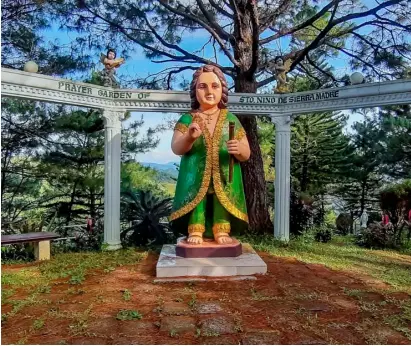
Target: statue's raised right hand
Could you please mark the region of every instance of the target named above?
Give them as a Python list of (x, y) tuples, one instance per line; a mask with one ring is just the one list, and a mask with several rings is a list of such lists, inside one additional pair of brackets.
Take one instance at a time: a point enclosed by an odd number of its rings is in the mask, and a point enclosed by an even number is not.
[(196, 139), (202, 134), (202, 131), (200, 125), (197, 123), (194, 122), (190, 124), (188, 129), (188, 133), (191, 139), (195, 140)]

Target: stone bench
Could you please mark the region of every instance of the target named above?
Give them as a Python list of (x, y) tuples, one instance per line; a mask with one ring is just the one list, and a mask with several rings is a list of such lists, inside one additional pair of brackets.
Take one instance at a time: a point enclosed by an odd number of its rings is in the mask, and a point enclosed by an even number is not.
[(54, 239), (60, 238), (60, 235), (50, 232), (32, 232), (30, 233), (17, 234), (9, 235), (1, 235), (1, 244), (4, 245), (24, 243), (34, 243), (34, 254), (36, 260), (50, 260), (50, 241)]

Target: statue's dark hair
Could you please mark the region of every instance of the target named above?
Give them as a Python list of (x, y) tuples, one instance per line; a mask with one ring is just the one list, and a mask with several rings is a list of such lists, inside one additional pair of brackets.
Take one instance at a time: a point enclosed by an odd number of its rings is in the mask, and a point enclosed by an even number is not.
[(116, 57), (116, 51), (112, 48), (108, 48), (107, 53), (107, 57), (108, 59), (109, 52), (113, 52), (114, 54), (114, 60)]
[(280, 59), (283, 60), (284, 63), (284, 59), (283, 56), (278, 55), (278, 57), (277, 55), (274, 59), (274, 63), (278, 63), (276, 62)]
[(220, 81), (222, 88), (222, 96), (218, 106), (221, 110), (227, 108), (228, 96), (228, 87), (226, 79), (223, 72), (217, 67), (213, 65), (204, 65), (198, 69), (194, 72), (192, 81), (190, 87), (191, 108), (194, 110), (199, 108), (200, 105), (196, 97), (196, 87), (198, 79), (201, 74), (205, 72), (213, 72), (217, 76)]

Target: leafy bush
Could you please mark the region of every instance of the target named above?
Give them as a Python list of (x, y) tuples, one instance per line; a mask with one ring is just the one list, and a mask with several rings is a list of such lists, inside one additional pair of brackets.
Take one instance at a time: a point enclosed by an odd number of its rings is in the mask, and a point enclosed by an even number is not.
[(310, 225), (313, 215), (312, 206), (311, 208), (312, 200), (307, 196), (305, 196), (293, 190), (290, 197), (290, 233), (297, 236), (303, 234), (307, 230)]
[(327, 227), (320, 227), (316, 229), (315, 238), (316, 241), (326, 243), (330, 241), (332, 237), (332, 234), (329, 228)]
[(353, 220), (350, 215), (344, 213), (340, 213), (342, 214), (339, 214), (336, 220), (336, 227), (340, 234), (345, 235), (346, 235), (349, 233)]
[(29, 242), (24, 244), (13, 244), (1, 247), (1, 263), (12, 262), (28, 262), (34, 260), (34, 248)]
[(74, 243), (75, 245), (75, 250), (80, 251), (96, 251), (100, 250), (104, 240), (104, 227), (103, 223), (98, 219), (93, 227), (83, 227), (80, 231), (75, 233)]
[(357, 235), (356, 243), (360, 246), (371, 248), (395, 248), (397, 247), (395, 234), (394, 229), (390, 224), (384, 226), (380, 223), (375, 222), (370, 224), (368, 228), (362, 230), (360, 234)]
[(153, 244), (163, 244), (172, 241), (173, 234), (169, 225), (163, 222), (170, 215), (172, 206), (172, 198), (161, 198), (153, 196), (152, 192), (138, 191), (133, 191), (129, 190), (124, 192), (122, 197), (122, 220), (132, 225), (121, 232), (121, 242), (125, 245), (143, 246)]

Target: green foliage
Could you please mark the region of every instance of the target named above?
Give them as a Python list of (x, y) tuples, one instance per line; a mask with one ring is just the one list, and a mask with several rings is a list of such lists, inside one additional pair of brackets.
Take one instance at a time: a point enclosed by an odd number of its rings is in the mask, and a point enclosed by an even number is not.
[(33, 322), (33, 326), (34, 330), (36, 330), (41, 329), (44, 325), (45, 323), (43, 319), (37, 319)]
[(393, 177), (399, 179), (411, 179), (411, 105), (397, 105), (395, 106), (391, 106), (383, 107), (379, 115), (382, 129), (385, 135), (384, 140), (386, 151), (383, 158), (385, 163), (383, 171)]
[(142, 319), (143, 315), (137, 311), (133, 310), (120, 310), (117, 315), (115, 319), (123, 321), (128, 320), (138, 320)]
[(397, 248), (396, 239), (396, 235), (394, 229), (391, 225), (384, 225), (376, 222), (369, 225), (368, 228), (362, 230), (357, 237), (357, 244), (364, 247), (377, 249), (392, 248)]
[(123, 297), (122, 295), (123, 300), (128, 301), (131, 299), (132, 293), (127, 289), (126, 288), (123, 292)]
[(121, 171), (121, 191), (138, 190), (150, 191), (156, 196), (165, 196), (169, 195), (166, 188), (164, 184), (161, 183), (161, 173), (158, 171), (149, 167), (146, 167), (136, 162), (127, 162), (122, 164)]
[(122, 214), (121, 219), (125, 222), (133, 224), (121, 232), (122, 243), (137, 246), (152, 244), (163, 244), (169, 241), (172, 234), (168, 223), (162, 223), (171, 214), (172, 198), (166, 198), (156, 197), (149, 191), (123, 191), (122, 198)]
[(353, 221), (350, 215), (344, 213), (340, 213), (336, 219), (335, 224), (337, 229), (342, 235), (346, 235), (349, 233), (352, 226)]
[(383, 189), (380, 193), (380, 201), (381, 209), (389, 214), (390, 221), (396, 230), (402, 222), (408, 218), (408, 211), (411, 210), (411, 179), (404, 181), (400, 183), (395, 183), (390, 185)]
[(315, 241), (325, 243), (329, 243), (327, 242), (331, 241), (332, 235), (331, 230), (326, 226), (322, 226), (315, 229)]
[(378, 202), (378, 190), (382, 182), (382, 178), (380, 174), (380, 168), (383, 161), (383, 156), (384, 147), (382, 143), (384, 132), (381, 127), (377, 118), (368, 116), (367, 112), (362, 112), (366, 119), (362, 122), (358, 122), (354, 123), (353, 128), (354, 132), (351, 136), (351, 144), (354, 150), (354, 154), (346, 166), (344, 178), (335, 190), (335, 194), (341, 198), (345, 203), (341, 209), (345, 212), (350, 212), (354, 216), (360, 216), (365, 209), (370, 210), (376, 209)]

